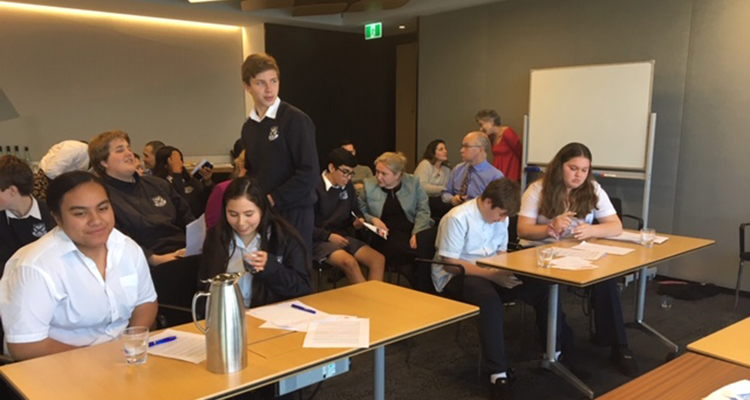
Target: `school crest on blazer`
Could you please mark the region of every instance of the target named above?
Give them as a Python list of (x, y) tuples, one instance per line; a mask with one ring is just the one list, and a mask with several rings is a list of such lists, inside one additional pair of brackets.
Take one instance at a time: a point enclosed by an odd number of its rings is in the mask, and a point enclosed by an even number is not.
[(272, 126), (270, 129), (269, 133), (268, 138), (269, 141), (273, 141), (277, 139), (279, 136), (278, 130), (278, 126)]
[(161, 196), (158, 195), (152, 198), (153, 205), (157, 207), (162, 207), (166, 205), (167, 203), (167, 201)]
[(46, 227), (44, 223), (37, 223), (39, 224), (34, 224), (32, 227), (32, 235), (37, 238), (41, 237), (47, 233), (47, 231)]

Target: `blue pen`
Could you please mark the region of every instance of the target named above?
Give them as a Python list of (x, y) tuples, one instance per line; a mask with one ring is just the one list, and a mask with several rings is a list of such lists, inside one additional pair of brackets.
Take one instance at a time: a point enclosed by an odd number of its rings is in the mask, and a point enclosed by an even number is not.
[(316, 314), (316, 311), (311, 309), (306, 308), (296, 304), (292, 304), (291, 307), (299, 310), (313, 314)]
[(161, 344), (173, 341), (177, 339), (177, 337), (175, 336), (170, 336), (164, 338), (149, 342), (149, 347), (152, 347)]

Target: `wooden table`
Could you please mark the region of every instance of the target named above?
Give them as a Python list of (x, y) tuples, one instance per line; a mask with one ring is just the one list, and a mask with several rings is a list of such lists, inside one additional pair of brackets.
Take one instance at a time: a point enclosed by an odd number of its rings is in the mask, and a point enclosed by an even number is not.
[[(263, 322), (248, 316), (248, 368), (233, 374), (214, 374), (207, 371), (204, 362), (198, 365), (151, 355), (143, 366), (126, 366), (120, 344), (116, 341), (0, 367), (0, 374), (20, 393), (28, 399), (194, 399), (223, 398), (254, 390), (313, 367), (323, 365), (335, 360), (375, 350), (375, 398), (384, 398), (384, 346), (412, 336), (456, 322), (478, 314), (478, 307), (380, 282), (367, 282), (299, 298), (305, 303), (332, 314), (344, 314), (370, 318), (370, 347), (366, 349), (312, 349), (302, 348), (305, 333), (263, 329), (257, 327)], [(196, 332), (194, 324), (186, 324), (172, 329)]]
[(750, 317), (743, 320), (694, 342), (688, 345), (688, 350), (735, 364), (750, 368)]
[(740, 366), (697, 354), (687, 353), (656, 369), (613, 390), (598, 398), (602, 400), (671, 400), (702, 399), (721, 387), (743, 379), (750, 379), (750, 368)]
[[(656, 337), (672, 349), (672, 357), (677, 354), (679, 347), (643, 321), (645, 302), (646, 270), (651, 265), (693, 252), (713, 244), (715, 241), (674, 235), (662, 235), (670, 238), (662, 244), (656, 244), (651, 248), (645, 248), (639, 244), (601, 239), (589, 239), (590, 243), (630, 248), (635, 250), (625, 256), (607, 255), (593, 263), (600, 268), (584, 270), (541, 269), (537, 267), (536, 248), (532, 248), (498, 255), (477, 261), (479, 265), (507, 270), (521, 275), (530, 276), (550, 282), (549, 291), (549, 308), (546, 357), (541, 366), (554, 372), (579, 389), (590, 398), (594, 397), (593, 391), (554, 359), (556, 349), (559, 283), (579, 287), (586, 287), (619, 276), (640, 270), (635, 326)], [(581, 242), (571, 239), (561, 241), (547, 246), (560, 247), (573, 247)]]

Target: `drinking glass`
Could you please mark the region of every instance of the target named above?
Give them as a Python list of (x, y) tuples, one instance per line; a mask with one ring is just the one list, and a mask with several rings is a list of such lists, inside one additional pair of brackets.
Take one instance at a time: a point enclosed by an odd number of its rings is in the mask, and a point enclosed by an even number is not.
[(654, 243), (655, 237), (655, 230), (651, 228), (644, 228), (640, 230), (641, 238), (641, 243), (644, 247), (648, 248), (652, 248)]
[(121, 336), (126, 363), (129, 365), (140, 365), (145, 363), (147, 358), (149, 331), (148, 327), (138, 326), (125, 328)]
[(551, 262), (554, 256), (554, 249), (550, 247), (536, 247), (537, 260), (537, 264), (539, 268), (547, 269), (551, 267)]

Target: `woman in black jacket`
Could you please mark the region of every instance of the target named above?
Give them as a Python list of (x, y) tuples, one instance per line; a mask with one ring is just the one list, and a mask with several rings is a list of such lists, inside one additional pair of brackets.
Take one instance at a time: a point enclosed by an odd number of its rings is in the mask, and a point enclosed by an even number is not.
[(234, 179), (227, 188), (223, 197), (221, 218), (216, 226), (208, 232), (203, 249), (203, 260), (199, 276), (201, 280), (225, 272), (249, 271), (240, 279), (240, 287), (246, 307), (255, 307), (305, 295), (311, 292), (309, 256), (298, 233), (270, 206), (266, 195), (255, 180), (244, 177)]

